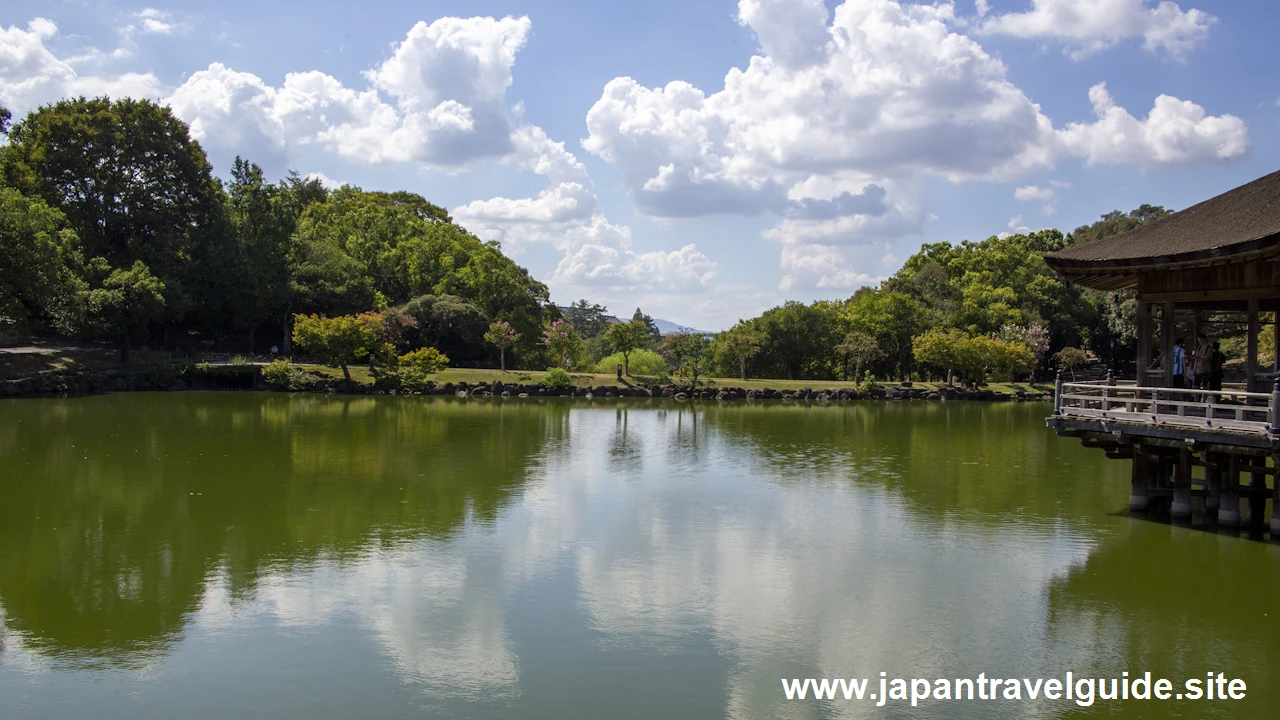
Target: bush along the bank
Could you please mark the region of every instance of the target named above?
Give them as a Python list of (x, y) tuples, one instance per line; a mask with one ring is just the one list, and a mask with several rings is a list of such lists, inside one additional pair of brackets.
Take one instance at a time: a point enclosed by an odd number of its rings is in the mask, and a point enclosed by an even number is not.
[(541, 383), (543, 387), (553, 389), (565, 389), (574, 387), (574, 383), (573, 379), (568, 372), (560, 368), (549, 368)]
[(283, 359), (276, 359), (264, 366), (262, 370), (263, 379), (269, 388), (280, 391), (300, 391), (309, 389), (312, 384), (311, 376), (302, 368)]

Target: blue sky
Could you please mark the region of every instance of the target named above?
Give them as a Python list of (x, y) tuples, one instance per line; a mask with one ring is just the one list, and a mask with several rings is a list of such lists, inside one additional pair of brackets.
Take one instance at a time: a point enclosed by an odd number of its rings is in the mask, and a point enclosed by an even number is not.
[(1179, 209), (1280, 168), (1280, 88), (1269, 35), (1280, 23), (1280, 5), (1259, 1), (1009, 0), (923, 4), (885, 0), (714, 0), (636, 4), (588, 2), (250, 3), (135, 5), (48, 1), (7, 3), (0, 13), (0, 100), (17, 114), (69, 94), (142, 95), (169, 103), (202, 142), (221, 175), (238, 152), (278, 176), (290, 168), (370, 189), (406, 189), (423, 194), (484, 239), (497, 239), (564, 303), (584, 296), (622, 314), (636, 308), (688, 325), (717, 330), (787, 299), (840, 298), (891, 273), (924, 241), (977, 239), (1022, 228), (1073, 228), (1111, 209), (1128, 210), (1146, 201)]

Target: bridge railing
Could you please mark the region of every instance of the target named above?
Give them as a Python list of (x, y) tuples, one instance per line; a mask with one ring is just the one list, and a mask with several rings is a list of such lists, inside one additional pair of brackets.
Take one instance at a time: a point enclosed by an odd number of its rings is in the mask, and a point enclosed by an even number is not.
[(1230, 430), (1280, 436), (1280, 380), (1272, 393), (1247, 392), (1233, 389), (1210, 390), (1157, 387), (1142, 387), (1104, 382), (1064, 382), (1059, 376), (1056, 386), (1054, 414), (1058, 416), (1122, 421), (1147, 425)]

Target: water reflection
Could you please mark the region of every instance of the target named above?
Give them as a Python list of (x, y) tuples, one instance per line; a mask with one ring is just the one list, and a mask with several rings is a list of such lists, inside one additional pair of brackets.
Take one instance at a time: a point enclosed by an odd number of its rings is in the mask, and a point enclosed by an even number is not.
[[(119, 718), (218, 684), (243, 690), (211, 705), (223, 714), (244, 713), (256, 687), (287, 687), (302, 674), (321, 716), (342, 716), (343, 702), (363, 716), (574, 717), (622, 716), (829, 717), (1044, 717), (1117, 710), (1038, 703), (954, 704), (878, 710), (869, 703), (786, 703), (779, 677), (878, 676), (1059, 675), (1067, 669), (1112, 675), (1126, 669), (1199, 676), (1204, 663), (1255, 680), (1248, 708), (1264, 708), (1276, 698), (1263, 679), (1275, 676), (1280, 555), (1274, 547), (1116, 517), (1127, 497), (1124, 467), (1044, 431), (1038, 406), (858, 404), (838, 405), (473, 401), (186, 394), (108, 397), (1, 405), (0, 464), (17, 470), (0, 485), (0, 692), (22, 690), (26, 715), (73, 715), (79, 701)], [(122, 667), (131, 700), (106, 699), (89, 678)], [(1177, 716), (1177, 707), (1124, 708), (1126, 715)]]

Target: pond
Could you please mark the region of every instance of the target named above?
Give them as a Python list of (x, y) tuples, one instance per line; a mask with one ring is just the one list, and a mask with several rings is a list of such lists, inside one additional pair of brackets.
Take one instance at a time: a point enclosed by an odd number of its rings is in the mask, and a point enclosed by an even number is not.
[[(680, 403), (672, 401), (409, 398), (188, 392), (0, 402), (0, 718), (753, 718), (1266, 717), (1280, 712), (1280, 546), (1128, 517), (1128, 465), (1045, 430), (1041, 403)], [(1164, 677), (1177, 686), (1213, 672), (1248, 683), (1243, 700), (1029, 700), (898, 700), (787, 700), (782, 679), (865, 678), (874, 694), (881, 679), (1062, 678)]]

